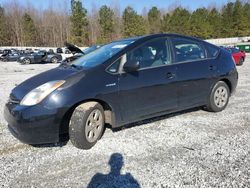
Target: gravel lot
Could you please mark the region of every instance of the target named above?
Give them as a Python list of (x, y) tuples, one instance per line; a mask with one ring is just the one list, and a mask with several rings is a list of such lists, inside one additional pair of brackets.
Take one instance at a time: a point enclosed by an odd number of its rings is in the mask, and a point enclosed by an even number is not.
[(38, 73), (55, 67), (55, 65), (48, 64), (42, 65), (31, 65), (23, 66), (13, 62), (4, 63), (0, 61), (0, 186), (5, 187), (89, 187), (102, 183), (102, 187), (110, 187), (112, 183), (118, 187), (162, 187), (250, 187), (250, 181), (250, 58), (250, 54), (244, 65), (238, 68), (240, 78), (236, 94), (231, 99), (227, 109), (220, 113), (211, 113), (198, 109), (194, 109), (187, 112), (178, 113), (145, 121), (123, 130), (114, 132), (108, 128), (102, 139), (95, 147), (88, 151), (77, 150), (69, 141), (66, 146), (58, 145), (49, 145), (38, 147), (34, 147), (20, 143), (8, 132), (6, 123), (3, 118), (3, 107), (12, 88), (24, 80)]

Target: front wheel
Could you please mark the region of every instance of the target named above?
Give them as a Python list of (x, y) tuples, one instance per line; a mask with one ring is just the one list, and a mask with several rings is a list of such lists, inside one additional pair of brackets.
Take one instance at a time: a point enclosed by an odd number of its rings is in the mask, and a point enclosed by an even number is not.
[(211, 92), (209, 97), (207, 106), (206, 107), (209, 111), (214, 112), (218, 112), (223, 111), (226, 107), (229, 101), (230, 93), (229, 87), (228, 86), (225, 82), (221, 81), (220, 81), (216, 83)]
[(93, 147), (101, 137), (104, 131), (104, 112), (103, 108), (99, 103), (95, 102), (88, 102), (80, 105), (75, 109), (70, 120), (69, 129), (69, 136), (71, 141), (74, 146), (80, 149), (89, 149)]

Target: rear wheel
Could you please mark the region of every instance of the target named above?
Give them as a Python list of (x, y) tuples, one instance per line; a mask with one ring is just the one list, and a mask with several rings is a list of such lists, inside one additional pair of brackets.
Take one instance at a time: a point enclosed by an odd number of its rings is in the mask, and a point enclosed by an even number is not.
[(93, 147), (101, 137), (104, 131), (104, 112), (103, 108), (99, 103), (95, 102), (88, 102), (82, 104), (75, 109), (70, 120), (69, 129), (69, 136), (71, 141), (74, 146), (80, 149), (89, 149)]
[(51, 62), (55, 64), (58, 63), (58, 58), (57, 57), (53, 57), (52, 59), (51, 57)]
[(243, 65), (244, 59), (245, 58), (241, 58), (239, 62), (239, 65)]
[(209, 97), (207, 106), (206, 106), (209, 111), (214, 112), (218, 112), (223, 111), (226, 107), (229, 101), (230, 93), (229, 87), (228, 86), (225, 82), (221, 81), (220, 81), (216, 83), (211, 92)]
[(31, 63), (31, 60), (28, 58), (24, 58), (21, 62), (21, 64), (26, 65)]

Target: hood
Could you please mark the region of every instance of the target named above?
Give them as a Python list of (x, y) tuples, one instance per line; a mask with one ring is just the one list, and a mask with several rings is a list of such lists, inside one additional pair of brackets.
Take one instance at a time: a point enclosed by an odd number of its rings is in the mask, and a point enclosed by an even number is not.
[(23, 82), (13, 89), (11, 95), (14, 99), (19, 101), (29, 92), (39, 86), (47, 82), (57, 80), (66, 80), (66, 84), (67, 84), (67, 80), (70, 80), (71, 83), (73, 78), (74, 81), (74, 77), (78, 80), (85, 76), (85, 72), (84, 70), (80, 70), (72, 67), (66, 67), (68, 68), (62, 67), (58, 67), (56, 68), (55, 68), (37, 75)]
[(80, 49), (74, 45), (66, 42), (65, 45), (73, 54), (78, 53), (84, 54), (84, 52)]

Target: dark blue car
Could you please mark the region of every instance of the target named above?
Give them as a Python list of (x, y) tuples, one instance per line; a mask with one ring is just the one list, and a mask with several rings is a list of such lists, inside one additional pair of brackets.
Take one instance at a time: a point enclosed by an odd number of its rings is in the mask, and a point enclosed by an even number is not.
[(114, 41), (76, 60), (69, 64), (65, 64), (31, 78), (22, 83), (12, 90), (9, 100), (5, 107), (5, 118), (12, 134), (23, 142), (30, 144), (37, 144), (57, 142), (65, 135), (69, 135), (71, 142), (77, 147), (83, 149), (90, 149), (101, 137), (108, 123), (114, 128), (137, 121), (165, 114), (196, 107), (203, 107), (209, 111), (216, 112), (224, 110), (228, 103), (230, 95), (235, 91), (238, 79), (238, 74), (234, 62), (230, 53), (218, 47), (198, 39), (174, 34), (158, 34), (153, 35)]

